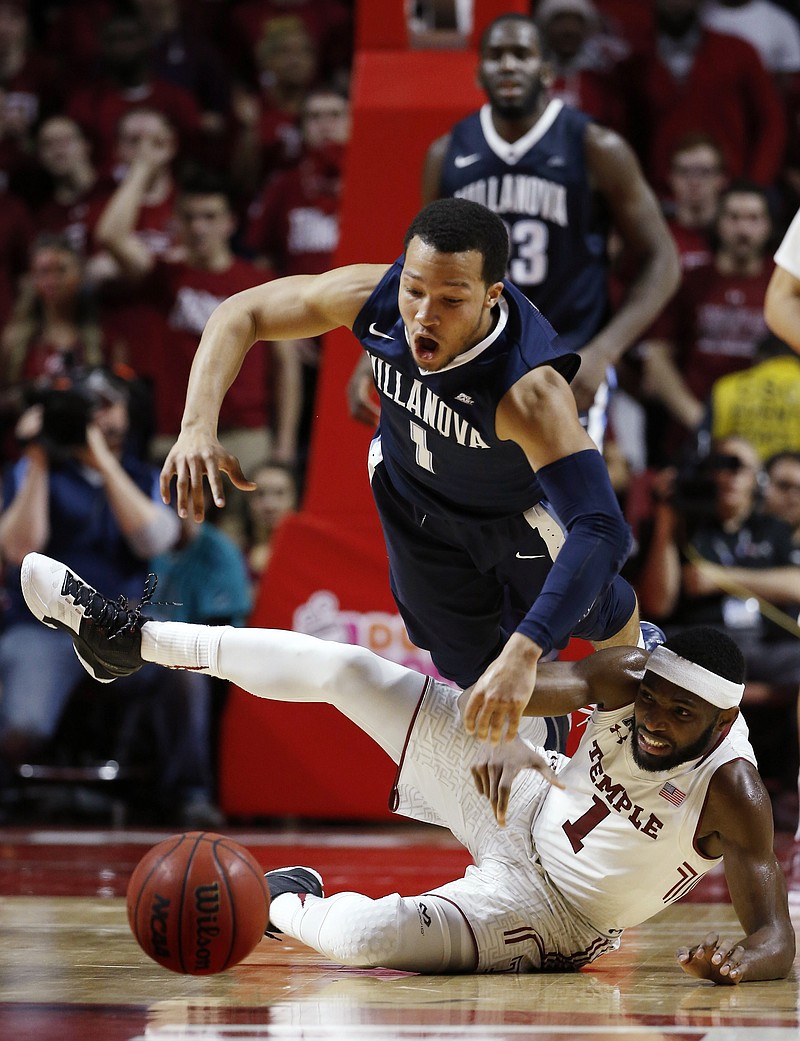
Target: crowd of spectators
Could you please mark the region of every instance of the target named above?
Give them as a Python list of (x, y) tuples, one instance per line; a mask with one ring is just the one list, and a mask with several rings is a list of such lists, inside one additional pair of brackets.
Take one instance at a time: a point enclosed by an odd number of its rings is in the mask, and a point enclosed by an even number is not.
[[(18, 782), (25, 763), (61, 761), (66, 705), (91, 689), (67, 639), (54, 632), (35, 653), (19, 588), (19, 564), (30, 550), (57, 556), (95, 586), (141, 600), (148, 572), (159, 574), (159, 592), (147, 609), (163, 618), (243, 626), (250, 615), (278, 519), (297, 505), (304, 473), (320, 344), (287, 342), (251, 352), (221, 416), (220, 435), (259, 484), (251, 502), (233, 493), (217, 527), (182, 520), (160, 501), (156, 480), (159, 464), (177, 434), (193, 352), (211, 312), (227, 296), (277, 276), (329, 268), (338, 239), (338, 209), (349, 126), (349, 74), (352, 62), (352, 4), (344, 0), (81, 0), (0, 0), (0, 445), (4, 474), (0, 537), (0, 820), (30, 794)], [(222, 820), (216, 807), (216, 742), (226, 691), (201, 675), (171, 673), (156, 677), (146, 668), (128, 682), (115, 684), (113, 701), (119, 705), (103, 753), (149, 774), (150, 814), (186, 826), (213, 827)], [(74, 747), (75, 762), (99, 751)]]
[[(25, 429), (45, 390), (67, 390), (100, 367), (122, 382), (131, 411), (130, 448), (139, 465), (158, 466), (176, 433), (193, 349), (214, 306), (232, 292), (284, 274), (324, 271), (333, 261), (350, 118), (348, 90), (352, 58), (354, 0), (0, 0), (0, 444), (7, 473), (4, 507), (8, 513), (29, 471), (51, 466)], [(686, 533), (679, 530), (670, 492), (676, 478), (705, 459), (753, 454), (753, 510), (773, 513), (798, 530), (800, 359), (767, 329), (762, 311), (776, 246), (800, 206), (800, 2), (779, 0), (531, 0), (553, 74), (550, 90), (628, 139), (663, 209), (681, 260), (682, 284), (651, 329), (620, 363), (606, 446), (617, 486), (641, 539), (632, 572), (640, 580), (645, 611), (670, 624), (688, 620), (686, 604), (702, 595)], [(193, 559), (222, 569), (235, 551), (246, 569), (221, 617), (241, 623), (265, 565), (275, 521), (266, 497), (275, 493), (281, 513), (301, 502), (320, 343), (286, 342), (252, 352), (222, 416), (221, 435), (261, 489), (248, 503), (234, 495), (221, 524), (230, 541), (218, 546), (178, 527), (161, 549), (161, 565), (175, 583)], [(612, 239), (612, 299), (630, 274)], [(412, 20), (448, 4), (407, 3)], [(8, 745), (44, 741), (43, 731), (22, 739), (15, 721)], [(10, 589), (20, 542), (3, 562)], [(452, 24), (465, 24), (468, 5), (454, 3)], [(796, 619), (797, 611), (782, 594), (781, 611)]]

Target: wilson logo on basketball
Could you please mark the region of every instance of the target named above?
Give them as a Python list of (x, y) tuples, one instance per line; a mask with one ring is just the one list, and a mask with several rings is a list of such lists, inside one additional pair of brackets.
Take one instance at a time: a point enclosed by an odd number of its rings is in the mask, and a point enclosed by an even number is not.
[(210, 964), (210, 946), (220, 932), (217, 922), (220, 909), (220, 895), (218, 883), (198, 885), (194, 891), (196, 937), (195, 952), (195, 971), (207, 971)]
[(167, 943), (168, 921), (168, 911), (171, 901), (155, 892), (151, 906), (150, 923), (150, 940), (153, 956), (169, 958), (170, 954)]

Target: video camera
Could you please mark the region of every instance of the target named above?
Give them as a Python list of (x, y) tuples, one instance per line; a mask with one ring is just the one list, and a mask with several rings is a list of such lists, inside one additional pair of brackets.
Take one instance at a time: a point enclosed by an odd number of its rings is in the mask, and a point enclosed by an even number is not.
[(78, 370), (70, 377), (60, 377), (52, 385), (37, 389), (29, 398), (29, 404), (41, 404), (43, 408), (42, 423), (40, 438), (50, 455), (57, 456), (86, 444), (87, 427), (97, 409), (121, 400), (127, 400), (127, 394), (123, 383), (107, 370), (100, 368)]

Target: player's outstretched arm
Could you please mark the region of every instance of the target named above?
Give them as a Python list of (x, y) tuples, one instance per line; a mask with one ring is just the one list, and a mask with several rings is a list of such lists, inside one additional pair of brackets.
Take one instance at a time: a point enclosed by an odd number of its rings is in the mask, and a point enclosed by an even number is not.
[(795, 935), (789, 915), (785, 881), (773, 849), (774, 830), (769, 796), (755, 768), (743, 759), (721, 767), (712, 779), (706, 808), (700, 823), (702, 846), (712, 855), (722, 854), (731, 901), (746, 935), (742, 939), (724, 938), (715, 933), (707, 935), (700, 943), (677, 950), (677, 961), (688, 975), (718, 983), (731, 985), (746, 981), (786, 978), (795, 958)]
[(180, 436), (167, 457), (161, 472), (161, 493), (165, 503), (170, 501), (170, 483), (175, 477), (178, 514), (187, 516), (190, 503), (197, 521), (204, 517), (203, 480), (207, 478), (216, 506), (224, 506), (223, 471), (239, 489), (252, 490), (255, 486), (243, 476), (238, 460), (223, 449), (217, 437), (218, 416), (224, 396), (238, 374), (248, 350), (258, 341), (288, 340), (315, 337), (340, 326), (350, 327), (385, 270), (387, 265), (354, 265), (315, 276), (289, 276), (233, 295), (215, 309), (204, 330), (191, 368)]

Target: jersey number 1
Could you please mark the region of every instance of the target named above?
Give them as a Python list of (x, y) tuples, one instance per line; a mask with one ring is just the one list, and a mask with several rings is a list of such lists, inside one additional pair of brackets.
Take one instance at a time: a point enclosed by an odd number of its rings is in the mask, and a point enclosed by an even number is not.
[(563, 823), (562, 827), (575, 853), (579, 852), (583, 849), (585, 837), (609, 815), (610, 809), (606, 803), (597, 796), (593, 796), (593, 805), (575, 821), (567, 821)]
[(416, 464), (434, 474), (433, 457), (427, 445), (427, 434), (425, 429), (417, 423), (410, 421), (410, 435), (416, 449)]

